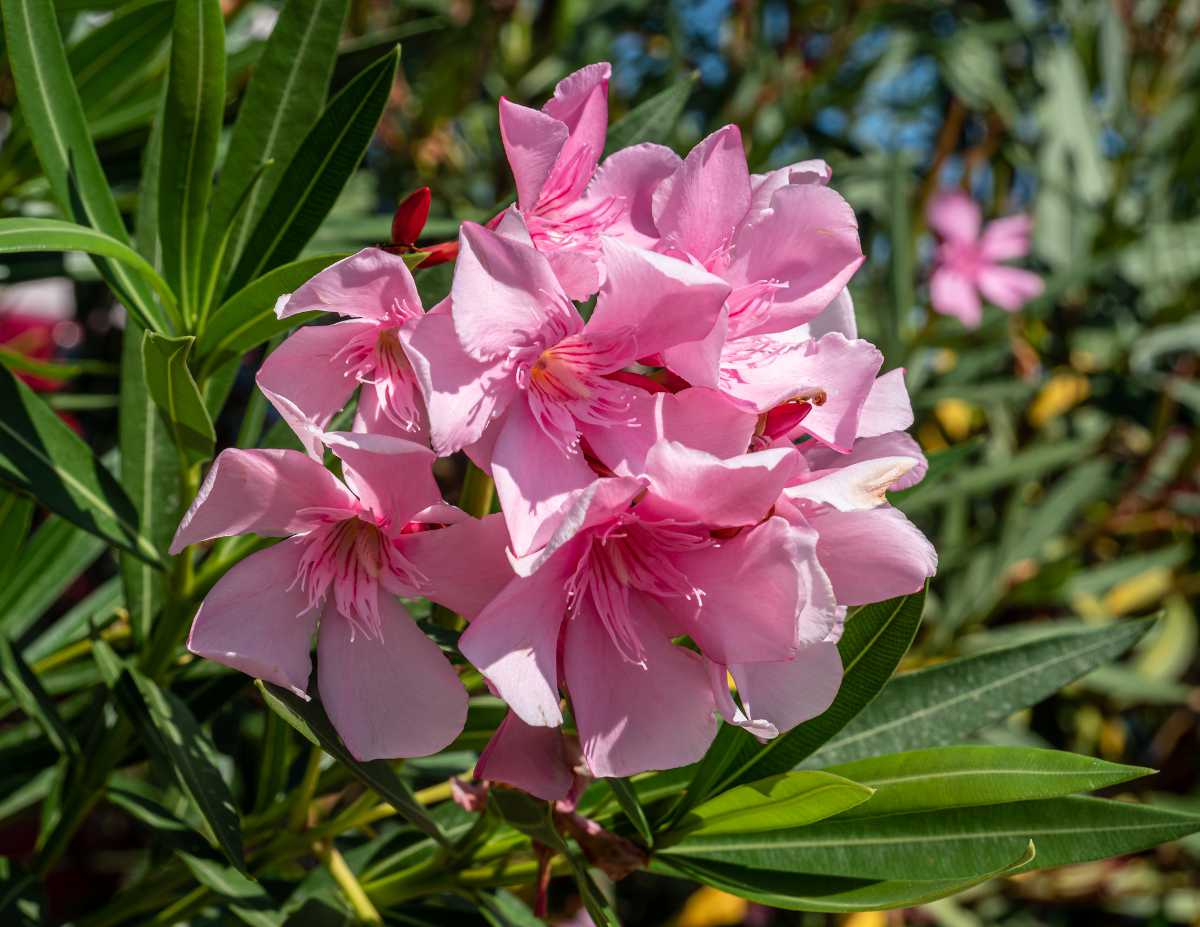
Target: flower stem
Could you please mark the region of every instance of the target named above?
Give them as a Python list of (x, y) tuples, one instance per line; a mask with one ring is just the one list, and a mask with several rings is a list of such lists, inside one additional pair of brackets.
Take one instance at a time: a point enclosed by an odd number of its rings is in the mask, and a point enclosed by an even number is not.
[(491, 513), (495, 487), (492, 478), (485, 473), (473, 463), (469, 462), (460, 493), (459, 507), (474, 517), (482, 518)]
[(350, 904), (360, 922), (367, 924), (382, 924), (382, 918), (341, 854), (335, 847), (328, 845), (323, 854), (323, 860), (333, 878)]

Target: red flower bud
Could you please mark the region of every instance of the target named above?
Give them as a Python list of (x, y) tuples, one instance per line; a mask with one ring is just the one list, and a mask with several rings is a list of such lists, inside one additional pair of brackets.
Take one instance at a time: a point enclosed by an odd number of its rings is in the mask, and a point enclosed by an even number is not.
[(411, 193), (398, 205), (393, 218), (391, 230), (392, 245), (413, 245), (427, 222), (431, 200), (431, 193), (429, 187), (423, 187)]
[(422, 268), (426, 268), (455, 260), (459, 251), (459, 244), (457, 240), (453, 240), (433, 245), (417, 250), (428, 255), (418, 266)]

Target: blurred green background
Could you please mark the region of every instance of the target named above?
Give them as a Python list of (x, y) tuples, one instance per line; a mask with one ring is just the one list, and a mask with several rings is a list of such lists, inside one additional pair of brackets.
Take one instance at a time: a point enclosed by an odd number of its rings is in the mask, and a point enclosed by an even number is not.
[[(1200, 572), (1194, 537), (1200, 518), (1200, 312), (1200, 2), (1145, 1), (949, 3), (566, 0), (562, 2), (354, 2), (334, 80), (335, 88), (393, 43), (403, 44), (402, 75), (365, 163), (309, 248), (344, 251), (387, 240), (395, 201), (416, 186), (431, 186), (435, 205), (424, 241), (450, 239), (459, 220), (489, 218), (514, 195), (495, 118), (499, 96), (539, 106), (562, 76), (593, 60), (613, 62), (612, 118), (691, 73), (695, 85), (669, 140), (680, 153), (725, 122), (741, 125), (754, 171), (819, 156), (833, 165), (833, 184), (855, 207), (868, 260), (852, 283), (861, 332), (884, 349), (888, 368), (905, 366), (917, 418), (914, 432), (932, 460), (926, 482), (894, 499), (933, 539), (942, 560), (910, 667), (1014, 641), (1009, 625), (1051, 629), (1071, 620), (1096, 624), (1162, 610), (1160, 625), (1123, 663), (1097, 672), (986, 737), (994, 741), (1054, 746), (1162, 770), (1136, 787), (1153, 800), (1198, 810), (1200, 676), (1195, 608)], [(1200, 846), (1193, 839), (1140, 856), (1024, 876), (914, 911), (840, 917), (769, 912), (712, 892), (645, 876), (621, 883), (621, 905), (630, 925), (813, 924), (1071, 925), (1200, 923)], [(120, 313), (85, 259), (44, 255), (0, 263), (0, 343), (9, 350), (79, 362), (72, 380), (40, 384), (101, 453), (114, 444)], [(166, 62), (168, 23), (104, 0), (59, 2), (87, 108), (109, 177), (131, 195)], [(1046, 293), (1015, 316), (989, 306), (977, 331), (930, 312), (927, 281), (934, 245), (922, 218), (931, 194), (952, 187), (969, 190), (989, 218), (1026, 210), (1036, 220), (1031, 267), (1046, 276)], [(12, 104), (12, 80), (0, 77), (5, 137), (0, 153), (0, 213), (50, 214), (47, 191)], [(230, 41), (230, 115), (275, 13), (269, 3), (226, 2)], [(63, 587), (63, 609), (112, 574), (96, 548)], [(250, 392), (254, 365), (248, 362), (219, 428), (230, 442)], [(114, 74), (100, 66), (115, 34), (138, 49), (137, 65)], [(448, 267), (421, 275), (427, 297), (446, 290)], [(25, 838), (0, 826), (0, 854)], [(116, 879), (121, 867), (109, 851), (99, 869)]]

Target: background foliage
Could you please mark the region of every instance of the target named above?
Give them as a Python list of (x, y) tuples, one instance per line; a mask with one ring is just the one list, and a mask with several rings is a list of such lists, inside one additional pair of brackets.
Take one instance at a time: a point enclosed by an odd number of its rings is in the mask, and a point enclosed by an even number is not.
[[(250, 388), (262, 344), (281, 331), (258, 311), (336, 256), (387, 239), (395, 199), (419, 185), (433, 188), (435, 210), (422, 241), (448, 239), (461, 219), (487, 219), (512, 197), (495, 118), (499, 95), (538, 104), (562, 75), (591, 60), (612, 60), (614, 119), (651, 99), (623, 129), (685, 150), (719, 124), (741, 125), (753, 170), (823, 156), (859, 216), (868, 262), (852, 283), (862, 331), (907, 371), (930, 476), (894, 500), (929, 533), (942, 558), (901, 677), (854, 719), (894, 664), (862, 662), (863, 692), (846, 725), (808, 732), (742, 777), (748, 747), (725, 736), (699, 771), (710, 792), (806, 763), (866, 784), (891, 775), (878, 754), (961, 743), (1067, 750), (1161, 772), (1127, 785), (1118, 767), (1078, 767), (1067, 791), (1102, 788), (1165, 808), (1200, 811), (1195, 531), (1200, 517), (1200, 321), (1193, 296), (1200, 273), (1200, 3), (1146, 0), (980, 3), (484, 2), (292, 2), (308, 56), (297, 59), (266, 42), (277, 12), (269, 3), (193, 4), (59, 0), (53, 5), (79, 93), (79, 120), (62, 123), (49, 2), (3, 0), (8, 66), (48, 68), (43, 101), (3, 81), (8, 123), (0, 157), (0, 246), (7, 283), (67, 276), (68, 290), (39, 290), (45, 311), (63, 303), (51, 359), (3, 322), (29, 299), (0, 291), (0, 360), (35, 380), (83, 443), (10, 377), (0, 381), (5, 430), (38, 435), (56, 461), (91, 451), (120, 470), (93, 469), (83, 485), (46, 485), (44, 466), (0, 452), (7, 488), (0, 502), (0, 852), (14, 860), (0, 905), (92, 925), (190, 917), (197, 923), (341, 922), (356, 911), (352, 885), (366, 885), (373, 901), (404, 902), (423, 834), (393, 816), (396, 808), (445, 841), (472, 831), (447, 801), (446, 776), (467, 770), (500, 712), (482, 696), (456, 749), (429, 760), (356, 769), (323, 762), (304, 737), (340, 749), (319, 716), (212, 664), (176, 662), (179, 635), (153, 631), (189, 618), (152, 564), (177, 520), (188, 470), (216, 447), (285, 441)], [(967, 892), (895, 915), (850, 914), (854, 927), (890, 923), (1017, 924), (1200, 923), (1199, 849), (1194, 837), (1145, 853), (969, 886), (949, 844), (922, 876)], [(810, 886), (745, 873), (695, 835), (619, 886), (616, 903), (626, 924), (821, 924), (840, 915), (769, 912), (678, 878), (683, 875), (768, 902), (844, 892), (847, 909), (864, 906), (902, 875), (868, 850), (843, 864), (876, 879), (866, 890), (822, 871), (832, 849), (786, 858), (816, 881)], [(1036, 219), (1034, 266), (1047, 276), (1047, 293), (1014, 318), (991, 307), (977, 332), (929, 312), (924, 206), (933, 191), (958, 184), (972, 190), (992, 216), (1027, 209)], [(1050, 791), (987, 810), (1037, 843), (1040, 865), (1086, 857), (1032, 828), (1090, 814), (1087, 802)], [(682, 786), (667, 777), (603, 800), (611, 827), (636, 835), (642, 808)], [(480, 923), (467, 909), (384, 908), (391, 923)], [(223, 542), (186, 581), (201, 592), (246, 548)], [(522, 902), (503, 891), (480, 902), (489, 924), (529, 924)], [(860, 824), (852, 810), (805, 830), (837, 848)], [(1020, 863), (1026, 843), (989, 840), (988, 873)], [(507, 808), (507, 827), (552, 839), (524, 808)], [(127, 253), (132, 246), (163, 273), (163, 300)], [(902, 605), (870, 619), (907, 642)], [(30, 859), (47, 861), (44, 895), (18, 876)], [(554, 911), (579, 908), (575, 882), (555, 882)], [(446, 290), (447, 268), (417, 275), (429, 298)], [(714, 815), (689, 794), (665, 818)], [(195, 344), (172, 337), (199, 316), (208, 324)], [(193, 38), (196, 55), (170, 55), (171, 34)], [(978, 768), (970, 756), (948, 752), (934, 766)], [(161, 451), (165, 427), (185, 450), (183, 461)], [(1128, 615), (1163, 614), (1144, 638)], [(275, 85), (292, 81), (287, 108), (274, 106)], [(180, 405), (156, 412), (168, 380)], [(256, 882), (239, 873), (247, 839)], [(462, 476), (450, 465), (442, 475), (452, 497)], [(1092, 847), (1094, 857), (1128, 850), (1119, 842)], [(66, 217), (100, 234), (47, 224)], [(895, 837), (918, 821), (896, 815)], [(79, 158), (89, 134), (99, 158)], [(97, 516), (94, 497), (119, 500)], [(46, 148), (49, 122), (64, 146)]]

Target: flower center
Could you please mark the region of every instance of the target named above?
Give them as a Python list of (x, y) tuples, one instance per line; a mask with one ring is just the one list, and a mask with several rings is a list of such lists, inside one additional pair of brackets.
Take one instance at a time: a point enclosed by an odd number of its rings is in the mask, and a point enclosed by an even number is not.
[(419, 427), (421, 406), (418, 385), (412, 368), (396, 334), (397, 326), (369, 325), (351, 339), (333, 358), (341, 358), (345, 365), (345, 376), (351, 376), (360, 383), (374, 388), (379, 408), (383, 415), (402, 430), (413, 431)]

